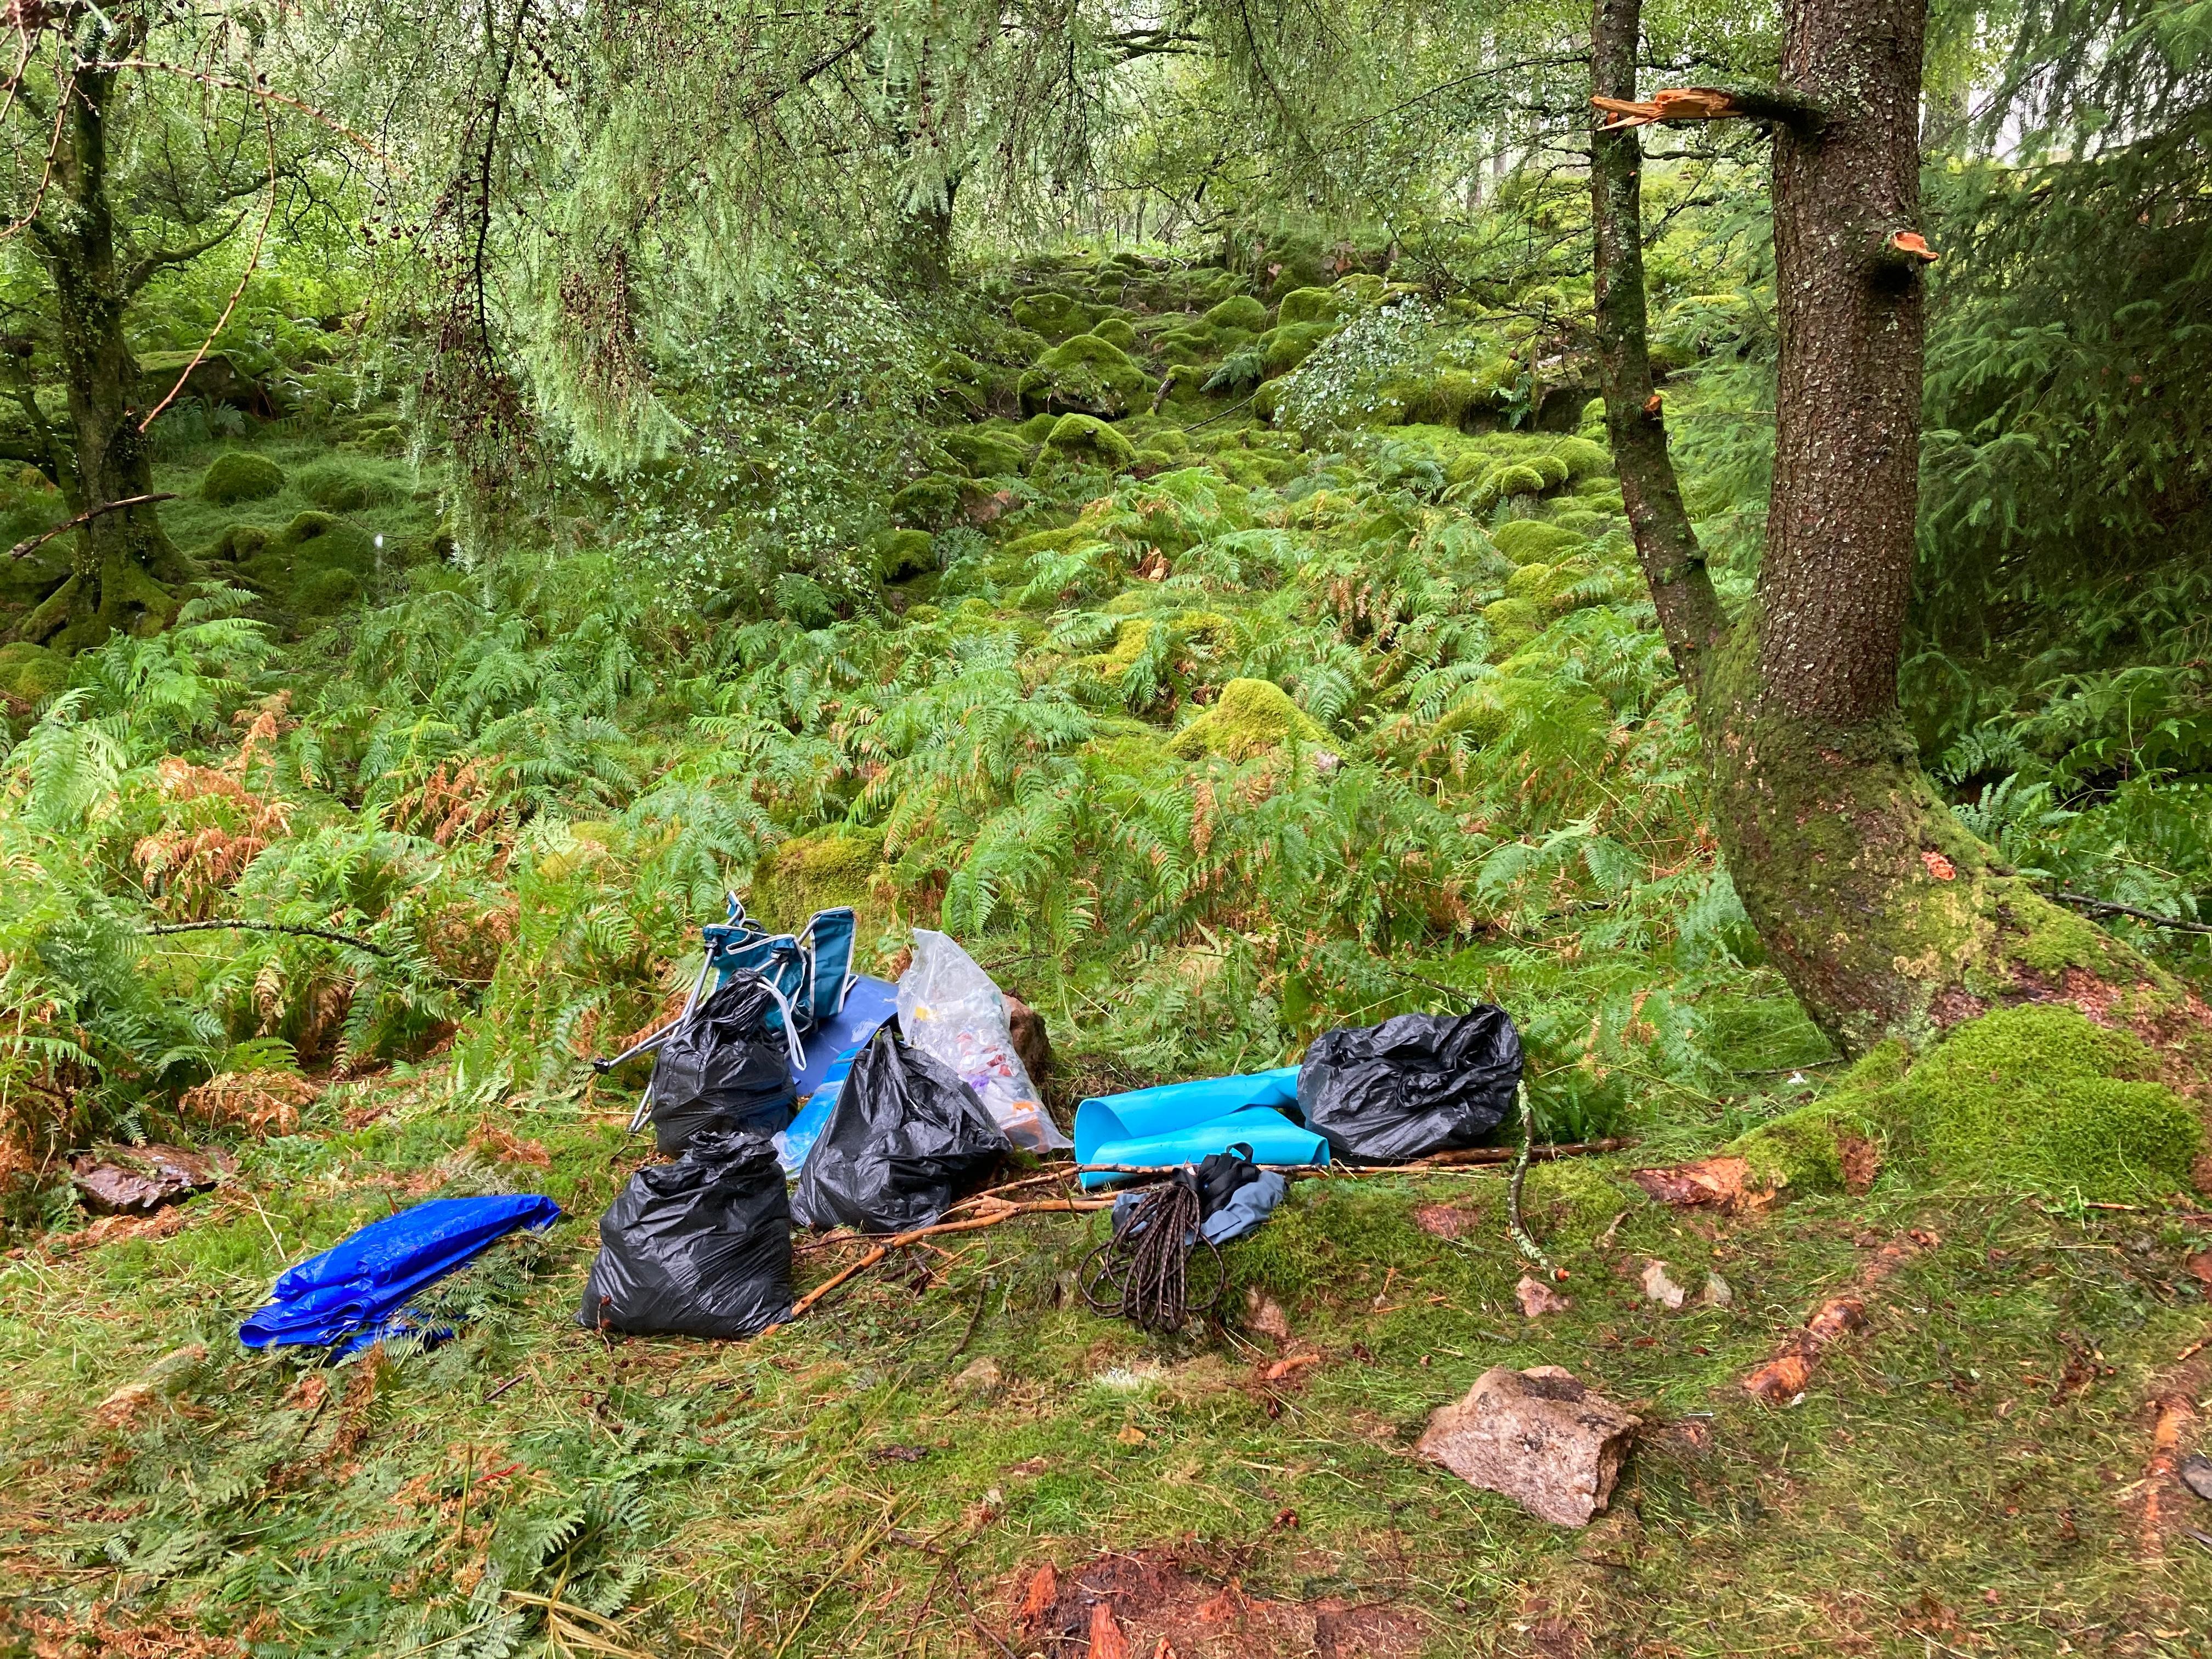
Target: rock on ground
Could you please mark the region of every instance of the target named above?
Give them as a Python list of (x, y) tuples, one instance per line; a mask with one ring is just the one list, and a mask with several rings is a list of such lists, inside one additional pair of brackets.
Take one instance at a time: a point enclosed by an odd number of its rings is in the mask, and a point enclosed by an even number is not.
[(1547, 1366), (1520, 1372), (1498, 1366), (1482, 1375), (1461, 1401), (1437, 1408), (1416, 1447), (1417, 1453), (1478, 1486), (1512, 1498), (1540, 1518), (1563, 1525), (1581, 1526), (1606, 1507), (1641, 1421), (1595, 1394), (1562, 1368)]

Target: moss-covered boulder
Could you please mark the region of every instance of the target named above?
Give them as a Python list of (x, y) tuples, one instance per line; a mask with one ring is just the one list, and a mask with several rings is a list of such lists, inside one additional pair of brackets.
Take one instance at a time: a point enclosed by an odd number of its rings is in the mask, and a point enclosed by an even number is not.
[(1500, 501), (1522, 495), (1540, 495), (1547, 486), (1544, 472), (1526, 461), (1504, 464), (1486, 475), (1483, 482), (1484, 492)]
[(2000, 1008), (1958, 1026), (1910, 1066), (1902, 1043), (1882, 1044), (1854, 1066), (1825, 1099), (1756, 1128), (1732, 1145), (1765, 1184), (1827, 1191), (1841, 1183), (1854, 1145), (1881, 1147), (1913, 1177), (2108, 1203), (2185, 1189), (2206, 1137), (2197, 1109), (2161, 1080), (2159, 1055), (2133, 1034), (2099, 1025), (2069, 1005), (2026, 1004)]
[(1188, 760), (1212, 755), (1240, 763), (1291, 743), (1324, 748), (1329, 741), (1328, 732), (1273, 682), (1234, 678), (1224, 686), (1218, 702), (1175, 735), (1169, 746), (1172, 753)]
[(939, 565), (933, 538), (926, 531), (908, 528), (884, 530), (869, 538), (863, 548), (882, 582), (897, 583), (938, 569)]
[(1096, 324), (1089, 331), (1095, 337), (1105, 340), (1127, 352), (1134, 352), (1139, 343), (1139, 337), (1133, 324), (1127, 319), (1118, 315), (1106, 318)]
[(264, 456), (247, 451), (229, 451), (217, 457), (203, 477), (198, 493), (204, 500), (216, 505), (233, 505), (240, 502), (265, 499), (281, 492), (285, 488), (286, 476), (277, 464)]
[(940, 442), (950, 456), (975, 478), (1018, 475), (1026, 467), (1034, 447), (1012, 429), (977, 427), (957, 429), (943, 435)]
[(1237, 295), (1216, 304), (1204, 313), (1203, 322), (1216, 328), (1235, 328), (1255, 334), (1264, 331), (1270, 324), (1267, 307), (1257, 299), (1249, 295)]
[(1096, 307), (1058, 291), (1045, 290), (1015, 300), (1009, 313), (1015, 325), (1053, 340), (1084, 333), (1105, 308)]
[(838, 826), (816, 830), (782, 844), (756, 867), (749, 907), (777, 927), (796, 930), (820, 909), (850, 905), (860, 917), (860, 939), (872, 943), (892, 916), (893, 896), (884, 855), (884, 831), (881, 829)]
[(368, 462), (349, 462), (335, 459), (320, 461), (301, 470), (293, 480), (295, 489), (318, 507), (334, 513), (352, 513), (399, 499), (406, 492), (400, 481), (382, 467)]
[(1603, 443), (1579, 436), (1559, 438), (1551, 452), (1565, 465), (1570, 479), (1577, 483), (1609, 474), (1612, 470), (1612, 458), (1609, 451)]
[(1284, 295), (1278, 308), (1277, 317), (1279, 324), (1294, 324), (1334, 321), (1340, 316), (1346, 298), (1328, 288), (1310, 287), (1295, 289)]
[(1045, 440), (1040, 456), (1041, 463), (1054, 459), (1085, 460), (1110, 471), (1125, 470), (1134, 463), (1135, 449), (1128, 440), (1105, 422), (1085, 414), (1068, 414), (1057, 419)]
[(905, 485), (893, 495), (888, 506), (894, 522), (905, 529), (933, 532), (949, 527), (960, 514), (963, 500), (960, 481), (941, 473), (927, 473)]
[(1152, 382), (1137, 363), (1120, 347), (1095, 335), (1078, 335), (1044, 354), (1018, 383), (1018, 392), (1024, 410), (1077, 413), (1114, 418), (1142, 406), (1151, 394)]
[(2157, 1056), (2132, 1034), (2100, 1026), (2068, 1005), (2024, 1005), (1996, 1010), (1956, 1028), (1895, 1085), (1890, 1097), (1911, 1132), (1914, 1158), (1936, 1176), (2108, 1201), (2185, 1187), (2204, 1139), (2196, 1109), (2160, 1080)]
[(1492, 640), (1490, 659), (1495, 662), (1514, 654), (1540, 635), (1551, 619), (1545, 605), (1532, 599), (1510, 596), (1486, 605), (1482, 613)]
[(240, 556), (237, 567), (240, 576), (283, 609), (314, 615), (327, 614), (362, 597), (376, 568), (377, 552), (370, 534), (327, 513), (310, 510), (296, 515), (283, 530), (255, 544), (252, 533), (239, 526), (225, 533)]
[(1283, 323), (1261, 336), (1258, 345), (1262, 353), (1266, 373), (1271, 377), (1287, 373), (1305, 360), (1333, 331), (1333, 325), (1326, 322)]
[(52, 650), (23, 641), (0, 645), (0, 695), (17, 704), (33, 707), (44, 702), (67, 684), (70, 672), (68, 658)]

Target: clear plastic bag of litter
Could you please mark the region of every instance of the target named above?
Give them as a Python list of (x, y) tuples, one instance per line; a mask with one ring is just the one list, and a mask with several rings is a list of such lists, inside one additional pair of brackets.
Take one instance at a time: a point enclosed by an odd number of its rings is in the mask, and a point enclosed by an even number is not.
[(941, 1062), (970, 1085), (1014, 1145), (1036, 1152), (1066, 1148), (1070, 1143), (1047, 1112), (1041, 1096), (1014, 1047), (1004, 996), (994, 981), (957, 942), (943, 933), (916, 929), (911, 964), (897, 981), (897, 1012), (901, 1033), (906, 1042)]

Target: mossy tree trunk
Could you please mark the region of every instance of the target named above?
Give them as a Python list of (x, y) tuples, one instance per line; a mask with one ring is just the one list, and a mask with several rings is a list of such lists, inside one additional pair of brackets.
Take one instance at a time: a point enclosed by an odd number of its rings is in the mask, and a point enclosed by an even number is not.
[[(2035, 892), (1966, 832), (1927, 782), (1898, 705), (1898, 673), (1914, 553), (1924, 304), (1923, 261), (1910, 250), (1918, 214), (1918, 123), (1924, 0), (1785, 0), (1782, 87), (1759, 101), (1776, 111), (1772, 183), (1779, 343), (1776, 459), (1766, 548), (1753, 604), (1731, 618), (1717, 595), (1668, 456), (1663, 406), (1649, 362), (1640, 205), (1641, 147), (1632, 127), (1596, 131), (1592, 141), (1597, 325), (1607, 422), (1632, 534), (1671, 653), (1693, 698), (1712, 781), (1717, 832), (1746, 910), (1810, 1017), (1849, 1054), (1897, 1034), (1914, 1040), (2002, 999), (2067, 994), (2072, 974), (2142, 985), (2156, 975), (2131, 952)], [(1602, 97), (1634, 100), (1641, 0), (1595, 0), (1593, 89)]]
[[(55, 95), (64, 101), (50, 185), (27, 229), (52, 284), (71, 441), (60, 480), (73, 513), (151, 493), (151, 456), (140, 427), (139, 371), (124, 326), (129, 305), (139, 289), (161, 269), (195, 256), (204, 248), (159, 252), (126, 264), (118, 251), (109, 172), (108, 120), (116, 94), (116, 72), (87, 66), (106, 58), (132, 56), (143, 44), (143, 29), (125, 22), (118, 33), (93, 39), (57, 85)], [(161, 624), (173, 617), (177, 600), (167, 586), (190, 574), (149, 503), (100, 514), (77, 532), (70, 577), (33, 613), (19, 632), (70, 651), (95, 645), (115, 631)], [(33, 118), (55, 131), (55, 111), (17, 89)]]

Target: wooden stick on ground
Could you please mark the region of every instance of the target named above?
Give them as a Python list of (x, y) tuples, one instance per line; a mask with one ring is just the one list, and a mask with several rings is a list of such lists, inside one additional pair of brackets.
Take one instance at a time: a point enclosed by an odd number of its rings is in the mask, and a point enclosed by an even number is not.
[[(862, 1272), (887, 1258), (891, 1253), (922, 1238), (995, 1226), (1020, 1215), (1044, 1212), (1083, 1212), (1112, 1207), (1113, 1199), (1064, 1198), (1015, 1203), (1003, 1202), (982, 1214), (957, 1221), (943, 1222), (898, 1234), (874, 1246), (866, 1254), (796, 1301), (786, 1324), (802, 1316), (825, 1295)], [(765, 1336), (777, 1328), (772, 1327), (761, 1334)]]

